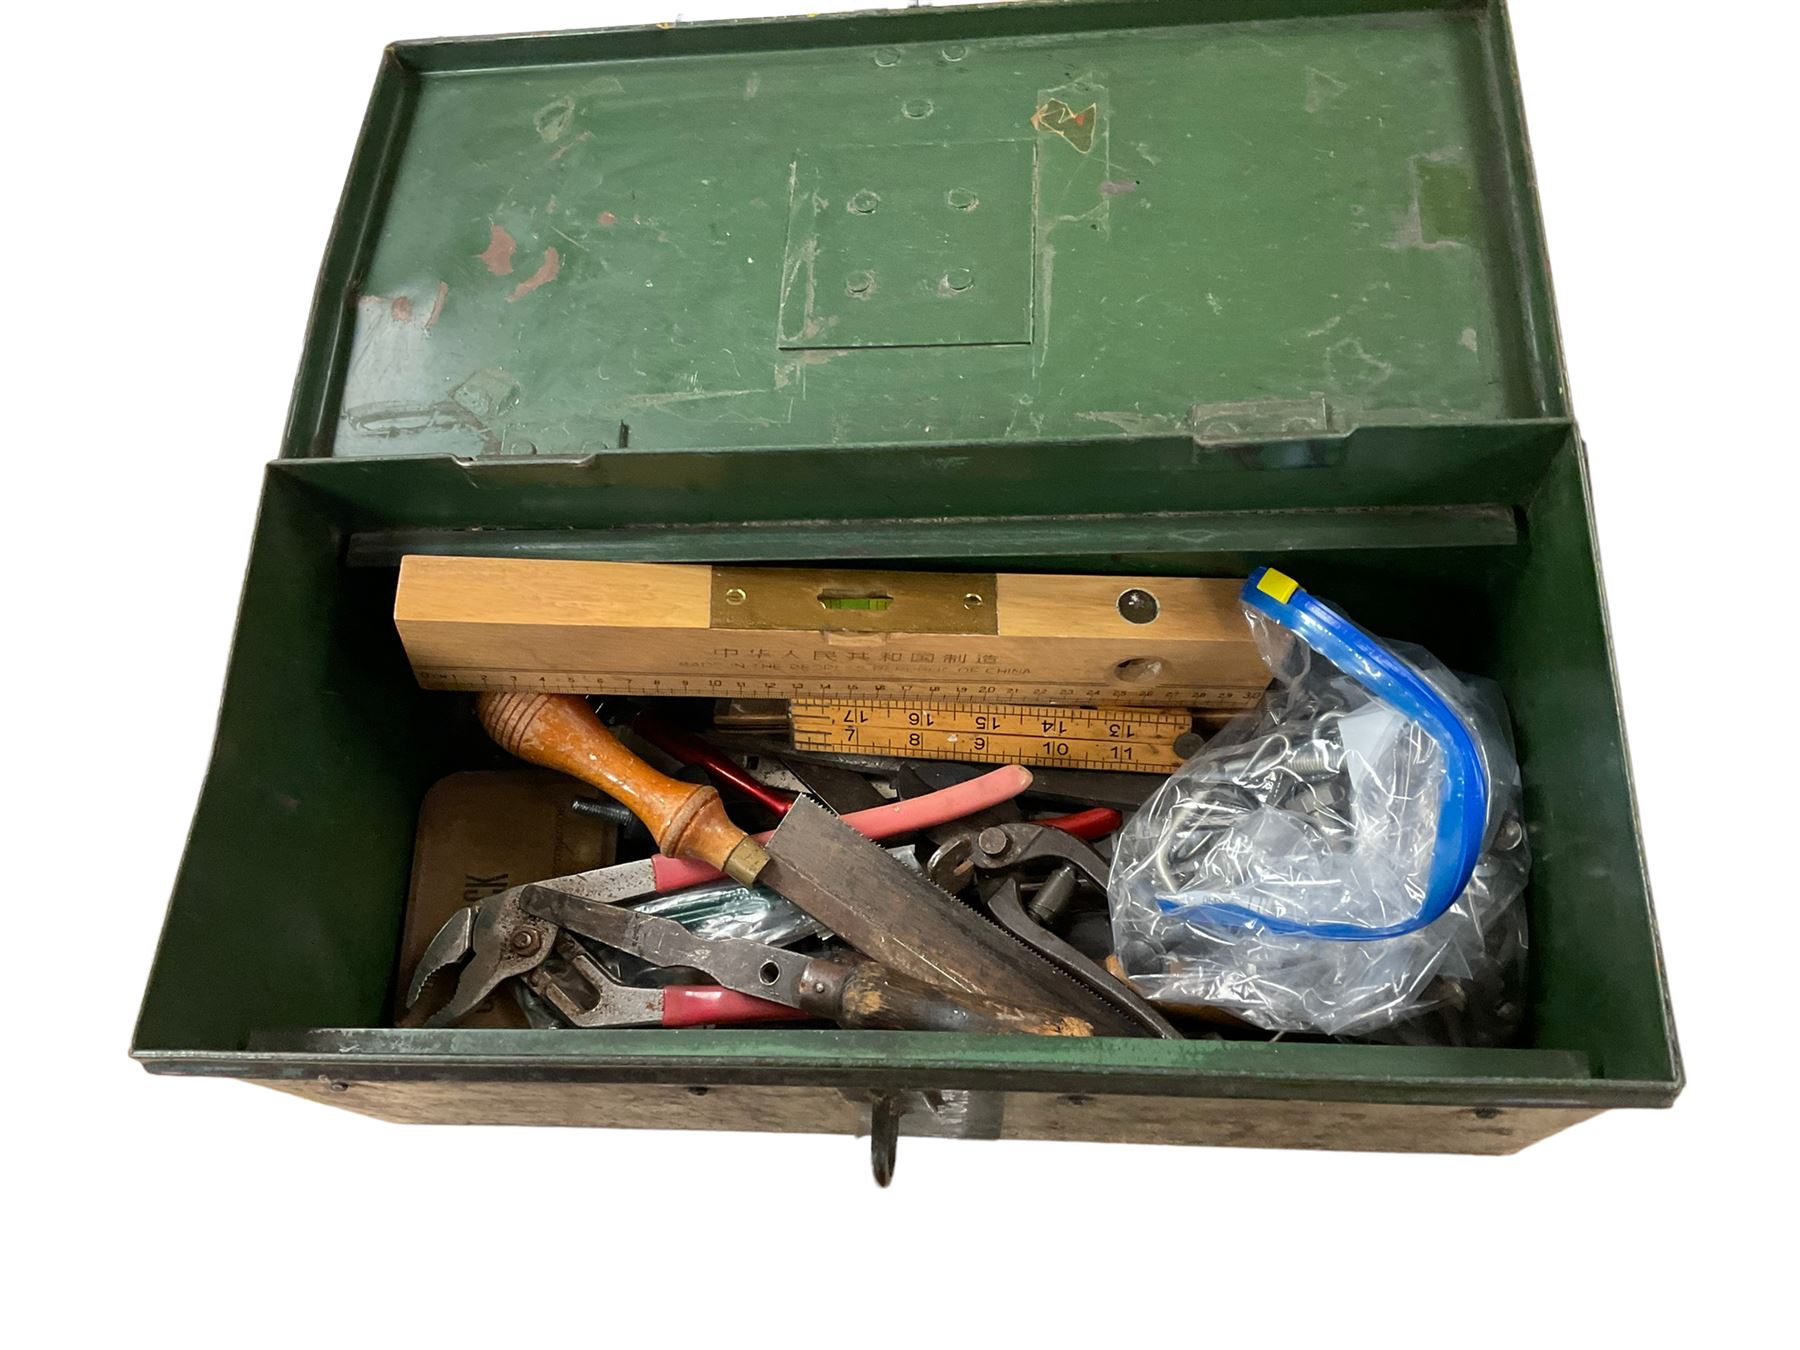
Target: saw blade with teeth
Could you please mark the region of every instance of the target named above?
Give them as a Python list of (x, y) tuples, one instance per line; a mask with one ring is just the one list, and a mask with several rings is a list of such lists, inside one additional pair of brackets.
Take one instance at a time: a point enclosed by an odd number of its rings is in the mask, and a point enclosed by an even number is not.
[(1092, 1022), (1098, 1035), (1142, 1035), (1142, 1029), (1022, 941), (925, 878), (901, 866), (876, 845), (824, 809), (801, 798), (764, 845), (772, 861), (758, 881), (783, 894), (857, 950), (890, 969), (925, 982), (1028, 1007), (1073, 1012)]

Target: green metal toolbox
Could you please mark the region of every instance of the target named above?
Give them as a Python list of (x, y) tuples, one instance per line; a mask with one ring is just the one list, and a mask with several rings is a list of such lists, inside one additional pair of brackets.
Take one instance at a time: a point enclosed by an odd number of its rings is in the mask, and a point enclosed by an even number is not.
[[(1522, 113), (1502, 5), (1410, 0), (1079, 0), (393, 45), (384, 56), (320, 278), (281, 456), (268, 469), (214, 751), (132, 1046), (149, 1071), (237, 1077), (394, 1120), (883, 1133), (1507, 1152), (1609, 1107), (1668, 1105), (1683, 1083), (1637, 833), (1580, 443), (1568, 404)], [(1386, 634), (1501, 682), (1514, 718), (1532, 847), (1529, 1020), (1516, 1048), (1049, 1039), (848, 1031), (443, 1031), (387, 1028), (416, 814), (429, 784), (490, 755), (469, 736), (466, 700), (417, 688), (390, 620), (399, 557), (420, 552), (667, 561), (793, 562), (1227, 576), (1272, 563)]]

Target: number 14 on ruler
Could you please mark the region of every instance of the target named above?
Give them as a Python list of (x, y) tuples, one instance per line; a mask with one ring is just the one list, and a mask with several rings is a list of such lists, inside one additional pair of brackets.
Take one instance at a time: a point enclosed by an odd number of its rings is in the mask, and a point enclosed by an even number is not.
[(1166, 772), (1178, 767), (1182, 758), (1174, 749), (1175, 739), (1192, 729), (1192, 719), (1186, 711), (1161, 709), (1098, 709), (1016, 705), (976, 705), (899, 702), (838, 703), (819, 700), (793, 700), (791, 714), (796, 748), (861, 750), (915, 757), (1135, 769)]

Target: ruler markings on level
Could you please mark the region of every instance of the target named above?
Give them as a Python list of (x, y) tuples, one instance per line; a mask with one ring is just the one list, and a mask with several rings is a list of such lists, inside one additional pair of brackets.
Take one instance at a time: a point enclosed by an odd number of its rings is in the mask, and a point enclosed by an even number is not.
[(897, 686), (888, 682), (789, 678), (622, 674), (611, 672), (543, 672), (441, 667), (420, 670), (417, 675), (422, 688), (445, 690), (478, 689), (689, 697), (836, 698), (879, 700), (912, 696), (961, 705), (1000, 703), (1130, 704), (1226, 709), (1248, 707), (1258, 698), (1261, 690), (1189, 686), (1127, 691), (1115, 686), (1007, 681), (993, 683)]

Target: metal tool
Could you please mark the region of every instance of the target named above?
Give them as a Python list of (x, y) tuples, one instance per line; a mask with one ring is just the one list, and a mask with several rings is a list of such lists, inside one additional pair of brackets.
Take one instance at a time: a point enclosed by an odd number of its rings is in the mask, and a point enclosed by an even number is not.
[(743, 731), (763, 731), (785, 734), (789, 727), (788, 702), (785, 698), (720, 698), (715, 700), (712, 721), (715, 728)]
[[(1104, 839), (1119, 829), (1123, 822), (1123, 814), (1111, 808), (1098, 807), (1039, 819), (1033, 823), (1057, 830), (1088, 842)], [(1015, 799), (997, 803), (947, 824), (929, 827), (921, 831), (927, 840), (940, 845), (959, 834), (991, 825), (1023, 822), (1027, 817)], [(928, 797), (932, 795), (913, 763), (909, 763), (894, 776), (893, 783), (902, 798)], [(950, 890), (960, 889), (955, 886), (945, 886)]]
[[(898, 839), (979, 813), (1017, 796), (1032, 783), (1032, 772), (1015, 765), (987, 772), (938, 792), (887, 802), (843, 817), (844, 823), (863, 836), (878, 840)], [(659, 855), (582, 874), (586, 895), (605, 902), (618, 902), (719, 880), (718, 870), (690, 860)], [(751, 837), (759, 845), (771, 837), (765, 832)], [(1094, 827), (1089, 817), (1081, 827)]]
[(867, 775), (845, 767), (787, 758), (783, 756), (780, 763), (809, 792), (841, 816), (845, 816), (886, 804), (889, 799), (876, 789)]
[(643, 912), (674, 919), (701, 937), (741, 937), (777, 946), (790, 946), (809, 937), (829, 937), (828, 929), (784, 897), (763, 886), (744, 887), (726, 878), (718, 882), (627, 902)]
[[(1042, 801), (1090, 807), (1101, 806), (1128, 812), (1137, 810), (1167, 780), (1154, 775), (1097, 770), (1034, 768), (1030, 795)], [(940, 761), (922, 760), (914, 762), (917, 775), (927, 789), (938, 791), (982, 773), (978, 766)]]
[[(674, 919), (700, 937), (743, 937), (777, 946), (790, 946), (808, 937), (831, 938), (830, 930), (787, 898), (762, 885), (746, 887), (727, 880), (624, 902), (640, 912)], [(915, 849), (908, 843), (885, 849), (911, 871), (922, 871)], [(570, 890), (578, 889), (573, 878), (564, 878)]]
[[(1016, 803), (1007, 801), (956, 823), (927, 830), (924, 836), (937, 846), (925, 869), (930, 881), (946, 891), (961, 891), (976, 878), (977, 866), (985, 878), (979, 889), (989, 917), (1074, 982), (1079, 983), (1143, 1033), (1172, 1040), (1180, 1034), (1133, 990), (1048, 929), (1084, 880), (1104, 892), (1108, 865), (1081, 839), (1099, 839), (1119, 827), (1120, 814), (1102, 808), (1052, 821), (1023, 821)], [(1017, 873), (1043, 859), (1054, 865), (1031, 899), (1030, 912), (1022, 903)], [(923, 781), (910, 765), (894, 778), (902, 793), (922, 787)]]
[(971, 704), (910, 699), (850, 701), (794, 698), (789, 707), (795, 747), (806, 750), (849, 750), (971, 762), (1079, 767), (1168, 774), (1186, 758), (1175, 749), (1177, 739), (1192, 734), (1193, 716), (1180, 709), (1066, 707), (1046, 705)]
[[(857, 949), (905, 978), (939, 986), (953, 996), (1077, 1014), (1109, 1034), (1130, 1034), (1134, 1024), (995, 926), (904, 867), (822, 807), (805, 799), (797, 800), (764, 848), (727, 819), (714, 789), (670, 780), (630, 754), (605, 730), (586, 703), (570, 695), (482, 695), (477, 703), (483, 724), (501, 745), (548, 767), (561, 768), (609, 790), (641, 817), (665, 848), (724, 869), (745, 883), (761, 879)], [(568, 890), (588, 903), (617, 901), (621, 884), (643, 893), (645, 874), (610, 870), (571, 879)], [(513, 917), (504, 945), (474, 943), (477, 954), (506, 970), (534, 954), (533, 943), (544, 938)], [(869, 813), (917, 819), (914, 803), (897, 802)], [(1013, 766), (997, 771), (1022, 787), (1030, 781), (1029, 770)], [(646, 869), (651, 886), (667, 886), (666, 872), (650, 860)], [(973, 784), (953, 790), (968, 797)]]
[(1078, 839), (1090, 842), (1106, 838), (1118, 830), (1123, 822), (1123, 814), (1111, 808), (1097, 807), (1086, 810), (1035, 819), (1033, 823), (1057, 830)]
[[(1090, 847), (1066, 833), (1034, 823), (1020, 822), (933, 832), (943, 841), (926, 865), (926, 877), (947, 889), (965, 884), (972, 873), (986, 877), (979, 889), (990, 914), (1007, 932), (1132, 1021), (1139, 1031), (1168, 1039), (1182, 1039), (1181, 1033), (1127, 984), (1056, 935), (1046, 925), (1059, 915), (1081, 882), (1105, 892), (1109, 867)], [(1024, 904), (1019, 878), (1024, 869), (1046, 863), (1051, 869), (1028, 910)]]
[[(821, 764), (891, 778), (911, 765), (934, 791), (980, 777), (986, 770), (981, 766), (951, 761), (909, 760), (890, 755), (796, 750), (766, 736), (733, 732), (715, 732), (713, 738), (733, 749), (792, 762)], [(1129, 812), (1138, 809), (1166, 781), (1154, 775), (1081, 769), (1033, 768), (1030, 795), (1040, 800), (1086, 807), (1102, 806)]]
[(766, 842), (771, 863), (763, 879), (855, 948), (904, 976), (941, 987), (1028, 1006), (1067, 1009), (1090, 1021), (1101, 1035), (1141, 1034), (1139, 1020), (1123, 1014), (1113, 1000), (1095, 997), (1086, 985), (1071, 979), (1052, 962), (926, 879), (912, 873), (820, 807), (801, 800)]
[[(561, 889), (561, 880), (517, 886), (487, 898), (441, 929), (409, 984), (409, 1005), (438, 974), (461, 966), (451, 998), (425, 1021), (427, 1026), (452, 1026), (510, 978), (533, 977), (554, 951), (564, 950), (565, 929), (654, 965), (688, 967), (713, 978), (722, 988), (857, 1028), (1089, 1035), (1093, 1027), (1078, 1017), (1014, 1005), (917, 982), (872, 963), (845, 964), (741, 939), (702, 939), (674, 921), (596, 901)], [(530, 978), (533, 991), (550, 1000), (555, 992), (581, 1015), (603, 1016), (598, 999), (586, 1005), (548, 978)], [(667, 989), (659, 1016), (666, 1019)], [(633, 1015), (642, 1015), (645, 1006), (640, 1000)]]
[(715, 783), (755, 802), (777, 816), (784, 816), (795, 800), (795, 794), (771, 787), (761, 782), (713, 746), (691, 734), (667, 725), (654, 715), (646, 712), (632, 718), (631, 729), (647, 742), (683, 763), (700, 767)]
[(654, 1026), (669, 1028), (807, 1020), (808, 1012), (716, 985), (629, 986), (608, 976), (580, 942), (564, 933), (558, 936), (552, 957), (523, 976), (526, 984), (570, 1025), (579, 1028)]

